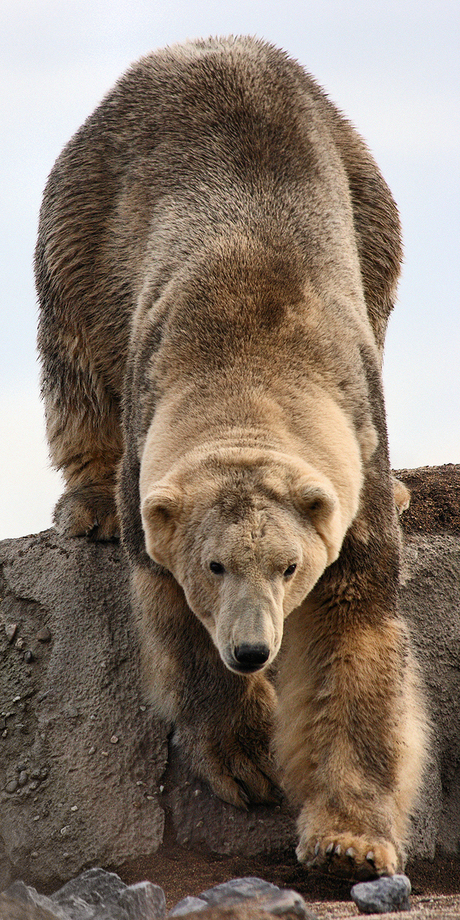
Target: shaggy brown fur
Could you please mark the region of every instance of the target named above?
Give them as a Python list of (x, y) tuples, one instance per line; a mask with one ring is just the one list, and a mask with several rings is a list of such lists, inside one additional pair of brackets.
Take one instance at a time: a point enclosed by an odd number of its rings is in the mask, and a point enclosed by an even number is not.
[[(301, 67), (270, 45), (246, 38), (189, 43), (146, 57), (132, 67), (65, 148), (52, 171), (44, 196), (36, 255), (36, 279), (42, 307), (39, 334), (48, 433), (53, 461), (66, 477), (66, 489), (56, 508), (56, 525), (66, 533), (108, 539), (117, 535), (119, 519), (133, 572), (133, 592), (150, 695), (158, 714), (174, 725), (176, 741), (186, 750), (197, 773), (223, 798), (238, 805), (277, 800), (277, 768), (287, 792), (300, 806), (298, 856), (308, 864), (358, 875), (390, 873), (403, 866), (409, 813), (419, 784), (424, 748), (424, 722), (409, 640), (396, 611), (399, 537), (389, 465), (380, 371), (385, 332), (396, 289), (401, 253), (398, 215), (391, 195), (363, 141)], [(279, 651), (278, 705), (266, 671)], [(275, 724), (276, 767), (269, 747)], [(402, 507), (408, 496), (399, 490), (396, 501)]]

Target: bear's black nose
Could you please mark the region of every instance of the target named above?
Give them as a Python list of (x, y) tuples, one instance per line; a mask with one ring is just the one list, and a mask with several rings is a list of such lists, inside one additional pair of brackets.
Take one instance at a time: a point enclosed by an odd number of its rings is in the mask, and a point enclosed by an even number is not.
[(235, 659), (242, 670), (256, 670), (263, 666), (268, 660), (270, 653), (269, 648), (263, 644), (258, 644), (252, 645), (247, 643), (243, 643), (235, 648), (234, 653)]

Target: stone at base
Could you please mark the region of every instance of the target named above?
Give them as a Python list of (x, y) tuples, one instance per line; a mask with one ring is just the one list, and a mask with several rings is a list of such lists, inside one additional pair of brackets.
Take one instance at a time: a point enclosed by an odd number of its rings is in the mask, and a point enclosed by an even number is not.
[(369, 914), (411, 910), (409, 897), (411, 890), (411, 883), (406, 875), (395, 875), (388, 877), (382, 877), (373, 881), (355, 884), (351, 890), (351, 897), (361, 912)]

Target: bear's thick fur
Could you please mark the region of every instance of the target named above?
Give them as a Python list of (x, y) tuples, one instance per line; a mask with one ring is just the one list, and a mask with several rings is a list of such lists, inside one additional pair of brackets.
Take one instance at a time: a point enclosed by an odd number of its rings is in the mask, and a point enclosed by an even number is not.
[(68, 483), (54, 515), (58, 528), (69, 534), (111, 539), (120, 529), (130, 560), (145, 672), (155, 711), (175, 726), (175, 736), (196, 771), (223, 799), (237, 805), (279, 800), (278, 781), (300, 808), (298, 857), (310, 865), (362, 876), (395, 872), (404, 864), (409, 812), (419, 785), (425, 746), (423, 707), (405, 625), (397, 615), (399, 535), (389, 463), (380, 371), (385, 330), (395, 294), (401, 254), (398, 214), (390, 193), (362, 140), (300, 66), (274, 47), (249, 38), (192, 42), (145, 57), (122, 78), (63, 151), (50, 176), (44, 196), (36, 255), (36, 278), (42, 308), (39, 330), (48, 436), (53, 460)]

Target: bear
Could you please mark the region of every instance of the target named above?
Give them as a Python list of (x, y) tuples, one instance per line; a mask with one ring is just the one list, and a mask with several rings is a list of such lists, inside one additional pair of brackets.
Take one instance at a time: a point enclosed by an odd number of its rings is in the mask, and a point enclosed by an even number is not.
[(394, 302), (401, 261), (400, 221), (394, 200), (364, 141), (304, 68), (277, 47), (252, 37), (189, 41), (145, 56), (128, 70), (66, 146), (48, 178), (40, 213), (35, 269), (40, 308), (38, 342), (50, 455), (67, 483), (53, 518), (61, 533), (99, 540), (122, 539), (131, 571), (133, 603), (147, 692), (156, 716), (166, 721), (191, 768), (223, 800), (241, 808), (287, 798), (298, 811), (298, 859), (309, 868), (362, 878), (395, 873), (406, 863), (410, 817), (422, 779), (428, 735), (423, 691), (408, 631), (396, 608), (401, 537), (390, 468), (381, 370), (385, 331)]

